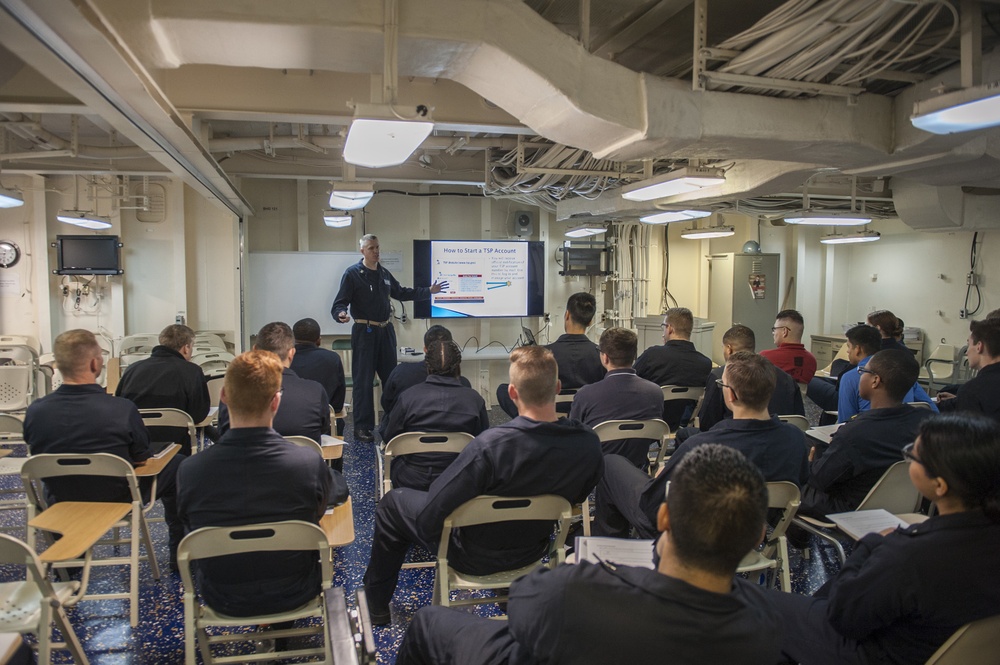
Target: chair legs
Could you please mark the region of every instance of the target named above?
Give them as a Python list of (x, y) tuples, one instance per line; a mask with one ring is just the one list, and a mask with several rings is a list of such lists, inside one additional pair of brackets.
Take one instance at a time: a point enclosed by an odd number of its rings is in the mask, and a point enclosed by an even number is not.
[(842, 565), (846, 562), (846, 555), (842, 546), (836, 538), (824, 532), (801, 520), (796, 520), (795, 525), (816, 536), (832, 544)]

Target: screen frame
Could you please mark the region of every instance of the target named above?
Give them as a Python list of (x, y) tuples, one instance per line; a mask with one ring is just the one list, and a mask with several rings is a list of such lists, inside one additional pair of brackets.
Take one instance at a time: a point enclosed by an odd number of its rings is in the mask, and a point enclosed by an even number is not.
[(414, 302), (414, 319), (463, 320), (486, 319), (511, 319), (529, 317), (541, 317), (545, 315), (545, 243), (541, 241), (534, 241), (503, 239), (479, 240), (431, 239), (413, 239), (413, 285), (428, 286), (432, 285), (431, 274), (431, 250), (433, 242), (457, 242), (483, 244), (512, 243), (526, 243), (528, 247), (528, 293), (527, 314), (504, 314), (485, 316), (471, 316), (437, 317), (431, 316), (431, 299)]
[[(119, 236), (83, 235), (56, 235), (56, 242), (51, 245), (57, 249), (57, 260), (58, 268), (54, 269), (52, 274), (63, 275), (122, 275), (124, 271), (121, 266), (121, 249), (123, 245), (120, 241)], [(116, 268), (97, 268), (65, 267), (64, 254), (66, 241), (91, 243), (95, 246), (102, 243), (113, 246)]]

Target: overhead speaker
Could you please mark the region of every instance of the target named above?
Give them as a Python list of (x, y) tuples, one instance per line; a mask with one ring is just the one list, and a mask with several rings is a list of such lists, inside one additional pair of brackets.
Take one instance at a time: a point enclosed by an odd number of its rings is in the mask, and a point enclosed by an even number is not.
[(534, 230), (534, 215), (529, 211), (516, 211), (514, 214), (514, 234), (519, 237), (523, 237), (532, 235)]

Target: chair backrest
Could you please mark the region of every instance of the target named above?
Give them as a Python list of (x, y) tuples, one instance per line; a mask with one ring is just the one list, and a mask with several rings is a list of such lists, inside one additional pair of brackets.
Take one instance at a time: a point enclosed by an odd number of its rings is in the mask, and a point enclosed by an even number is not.
[(25, 566), (27, 571), (27, 580), (39, 587), (40, 595), (55, 600), (51, 587), (38, 556), (35, 551), (24, 542), (7, 534), (0, 534), (0, 565), (6, 565)]
[(218, 407), (221, 402), (221, 393), (224, 382), (224, 376), (219, 376), (208, 379), (207, 383), (210, 399), (211, 407)]
[(134, 470), (130, 463), (122, 458), (109, 453), (81, 454), (70, 454), (39, 454), (27, 458), (21, 469), (21, 478), (29, 501), (33, 506), (44, 509), (47, 504), (37, 482), (49, 478), (71, 476), (93, 476), (116, 477), (125, 479), (129, 487), (133, 502), (138, 502), (141, 506), (141, 498)]
[(22, 344), (4, 344), (0, 343), (0, 357), (15, 364), (32, 365), (37, 365), (39, 362), (39, 356), (33, 348)]
[(137, 334), (125, 336), (120, 344), (118, 354), (120, 358), (131, 354), (143, 354), (147, 355), (151, 352), (153, 348), (159, 344), (158, 334)]
[(562, 391), (555, 396), (555, 404), (568, 403), (572, 403), (578, 390), (579, 389), (567, 389)]
[(685, 400), (697, 401), (703, 397), (705, 391), (704, 387), (681, 386), (671, 385), (661, 386), (664, 401)]
[(38, 341), (35, 337), (27, 335), (0, 335), (0, 347), (26, 347), (32, 351), (36, 357), (40, 354), (41, 349)]
[(210, 353), (202, 353), (191, 357), (190, 362), (200, 366), (206, 375), (220, 374), (224, 373), (228, 364), (234, 360), (234, 356), (228, 352), (222, 351), (214, 351)]
[(445, 519), (438, 550), (438, 558), (446, 561), (452, 528), (512, 521), (551, 521), (557, 524), (556, 536), (550, 548), (551, 556), (557, 557), (560, 564), (564, 559), (564, 546), (573, 512), (567, 499), (554, 495), (543, 495), (528, 497), (505, 497), (490, 495), (486, 495), (473, 498), (459, 506)]
[(908, 402), (907, 405), (916, 408), (920, 408), (928, 410), (932, 410), (930, 403), (919, 401), (914, 402)]
[[(332, 565), (329, 545), (325, 532), (317, 525), (302, 521), (291, 520), (287, 521), (224, 527), (204, 527), (189, 533), (178, 546), (177, 562), (186, 593), (194, 593), (194, 587), (190, 566), (192, 561), (226, 555), (260, 552), (289, 551), (316, 551), (322, 567), (322, 589), (330, 588), (332, 579)], [(317, 597), (322, 590), (317, 589)]]
[(0, 414), (0, 441), (23, 441), (23, 422), (17, 417), (7, 414)]
[(34, 367), (30, 365), (2, 365), (0, 369), (0, 411), (19, 411), (27, 408), (31, 401), (33, 390)]
[(931, 657), (925, 665), (968, 665), (978, 663), (995, 662), (997, 655), (1000, 651), (1000, 614), (979, 620), (965, 625), (959, 628)]
[(669, 425), (661, 419), (652, 419), (648, 420), (614, 420), (602, 422), (593, 428), (602, 444), (607, 442), (630, 439), (647, 439), (663, 441), (670, 433)]
[(228, 352), (228, 349), (223, 339), (219, 336), (213, 333), (203, 332), (195, 333), (194, 346), (201, 347), (207, 347), (226, 352)]
[(768, 509), (783, 509), (782, 517), (775, 526), (770, 536), (772, 541), (784, 536), (800, 505), (800, 489), (794, 484), (787, 481), (767, 482), (768, 500)]
[(794, 425), (803, 431), (810, 429), (810, 424), (808, 420), (805, 416), (794, 414), (788, 415), (777, 415), (778, 419), (782, 422)]
[(195, 332), (196, 336), (203, 335), (213, 335), (222, 340), (226, 350), (231, 353), (236, 353), (236, 338), (233, 330), (196, 330)]
[(313, 450), (321, 457), (323, 456), (323, 452), (321, 444), (308, 437), (299, 435), (292, 435), (283, 437), (289, 442), (295, 445)]
[(138, 409), (145, 427), (182, 427), (187, 429), (193, 452), (197, 449), (197, 434), (196, 425), (190, 415), (182, 410), (171, 408), (163, 408), (159, 409)]
[(909, 473), (909, 461), (900, 461), (892, 465), (872, 488), (856, 510), (882, 509), (894, 514), (901, 514), (914, 512), (918, 508), (921, 496), (910, 480)]
[(387, 459), (418, 453), (434, 452), (439, 453), (460, 453), (474, 438), (471, 434), (460, 432), (445, 432), (437, 433), (415, 432), (407, 432), (395, 436), (386, 446), (384, 454)]

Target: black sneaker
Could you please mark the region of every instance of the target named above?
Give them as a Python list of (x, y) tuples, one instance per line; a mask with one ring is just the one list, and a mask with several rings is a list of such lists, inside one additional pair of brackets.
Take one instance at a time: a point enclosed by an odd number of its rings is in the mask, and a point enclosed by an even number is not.
[(360, 428), (362, 429), (355, 429), (354, 436), (355, 440), (360, 442), (369, 443), (374, 441), (373, 435), (371, 429)]

